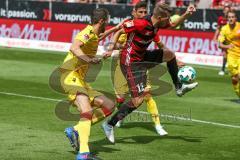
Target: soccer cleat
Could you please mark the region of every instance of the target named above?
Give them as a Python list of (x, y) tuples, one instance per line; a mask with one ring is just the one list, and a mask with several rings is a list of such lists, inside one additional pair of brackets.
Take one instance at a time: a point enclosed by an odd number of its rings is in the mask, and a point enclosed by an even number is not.
[(225, 75), (225, 72), (221, 70), (222, 71), (219, 71), (218, 75), (223, 76)]
[(156, 132), (161, 136), (164, 136), (168, 134), (163, 128), (161, 125), (155, 125)]
[(116, 125), (116, 127), (120, 128), (123, 122), (122, 120), (119, 120)]
[(79, 150), (79, 145), (78, 138), (79, 136), (77, 131), (76, 130), (75, 131), (73, 127), (70, 127), (66, 128), (64, 132), (66, 136), (69, 140), (69, 141), (75, 152), (78, 152)]
[(112, 126), (108, 124), (106, 123), (108, 122), (104, 122), (102, 125), (102, 127), (107, 138), (111, 143), (115, 143), (114, 133), (113, 126)]
[(99, 160), (99, 159), (92, 155), (88, 152), (82, 153), (78, 152), (77, 157), (76, 155), (76, 160)]
[(182, 87), (178, 89), (176, 89), (176, 92), (177, 96), (181, 97), (181, 96), (190, 91), (198, 86), (198, 82), (193, 82), (195, 83), (187, 84), (182, 84)]

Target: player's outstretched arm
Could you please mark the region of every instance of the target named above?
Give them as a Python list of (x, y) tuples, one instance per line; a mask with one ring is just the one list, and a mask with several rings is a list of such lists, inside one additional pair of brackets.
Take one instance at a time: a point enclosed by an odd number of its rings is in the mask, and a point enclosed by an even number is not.
[(105, 33), (100, 34), (99, 39), (100, 41), (112, 33), (115, 32), (119, 31), (122, 27), (123, 23), (127, 20), (129, 19), (124, 19), (123, 21), (116, 26), (111, 28), (104, 32)]
[(104, 53), (104, 58), (106, 58), (110, 57), (114, 49), (119, 49), (119, 47), (116, 47), (117, 45), (118, 40), (122, 33), (123, 35), (125, 33), (124, 29), (121, 29), (115, 33), (113, 37), (111, 42), (107, 48), (107, 52)]
[(82, 41), (75, 39), (70, 48), (70, 50), (75, 56), (84, 61), (88, 63), (97, 63), (100, 61), (95, 58), (91, 58), (84, 53), (81, 48), (84, 44)]
[(114, 32), (118, 31), (120, 28), (120, 26), (116, 26), (114, 27), (113, 27), (104, 32), (105, 33), (100, 34), (99, 38), (100, 42), (102, 40), (109, 35)]
[(178, 26), (179, 25), (184, 22), (185, 18), (186, 19), (195, 12), (196, 12), (196, 9), (194, 5), (190, 4), (184, 14), (181, 15), (179, 19), (177, 19), (174, 23), (170, 23), (170, 28), (174, 28)]

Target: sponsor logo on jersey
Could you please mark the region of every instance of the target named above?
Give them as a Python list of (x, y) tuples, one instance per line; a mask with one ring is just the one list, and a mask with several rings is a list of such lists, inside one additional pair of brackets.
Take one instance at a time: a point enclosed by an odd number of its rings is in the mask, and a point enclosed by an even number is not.
[(84, 37), (84, 40), (89, 40), (89, 38), (90, 38), (88, 34), (86, 34), (82, 37)]
[(135, 26), (134, 25), (133, 21), (129, 21), (125, 23), (125, 26), (128, 28)]

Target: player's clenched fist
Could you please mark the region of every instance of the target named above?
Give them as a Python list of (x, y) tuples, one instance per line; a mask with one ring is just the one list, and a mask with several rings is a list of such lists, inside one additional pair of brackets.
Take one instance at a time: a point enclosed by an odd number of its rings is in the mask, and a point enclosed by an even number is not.
[(187, 9), (186, 12), (186, 14), (190, 14), (191, 16), (195, 11), (196, 13), (196, 9), (194, 5), (192, 4), (190, 4)]

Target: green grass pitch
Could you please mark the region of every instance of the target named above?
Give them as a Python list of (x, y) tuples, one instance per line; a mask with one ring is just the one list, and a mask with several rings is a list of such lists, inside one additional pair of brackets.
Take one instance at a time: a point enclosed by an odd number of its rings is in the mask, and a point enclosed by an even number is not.
[[(200, 122), (162, 117), (162, 123), (169, 134), (167, 137), (161, 137), (157, 135), (151, 122), (126, 122), (123, 127), (115, 130), (116, 141), (115, 145), (110, 144), (106, 139), (101, 129), (100, 123), (92, 127), (91, 133), (90, 144), (91, 151), (99, 157), (105, 160), (238, 160), (240, 156), (240, 104), (234, 102), (237, 98), (232, 88), (229, 76), (225, 76), (221, 77), (217, 75), (217, 68), (194, 66), (197, 72), (197, 80), (199, 84), (198, 88), (181, 98), (176, 97), (174, 90), (164, 95), (155, 98), (161, 114), (190, 117), (194, 120), (201, 120)], [(65, 54), (54, 52), (7, 48), (0, 48), (0, 127), (0, 160), (74, 160), (75, 156), (63, 132), (66, 127), (74, 125), (77, 121), (64, 121), (58, 118), (55, 113), (55, 107), (57, 102), (51, 99), (66, 99), (64, 95), (57, 93), (49, 88), (48, 79), (53, 70), (62, 62)], [(103, 88), (112, 93), (111, 87), (109, 61), (106, 61), (100, 74), (94, 86), (99, 88)], [(216, 124), (206, 124), (201, 121), (225, 124), (225, 126), (221, 126)], [(169, 74), (165, 74), (162, 79), (170, 82)], [(146, 106), (144, 103), (139, 110), (146, 111)], [(44, 99), (40, 97), (51, 98), (49, 99)]]

